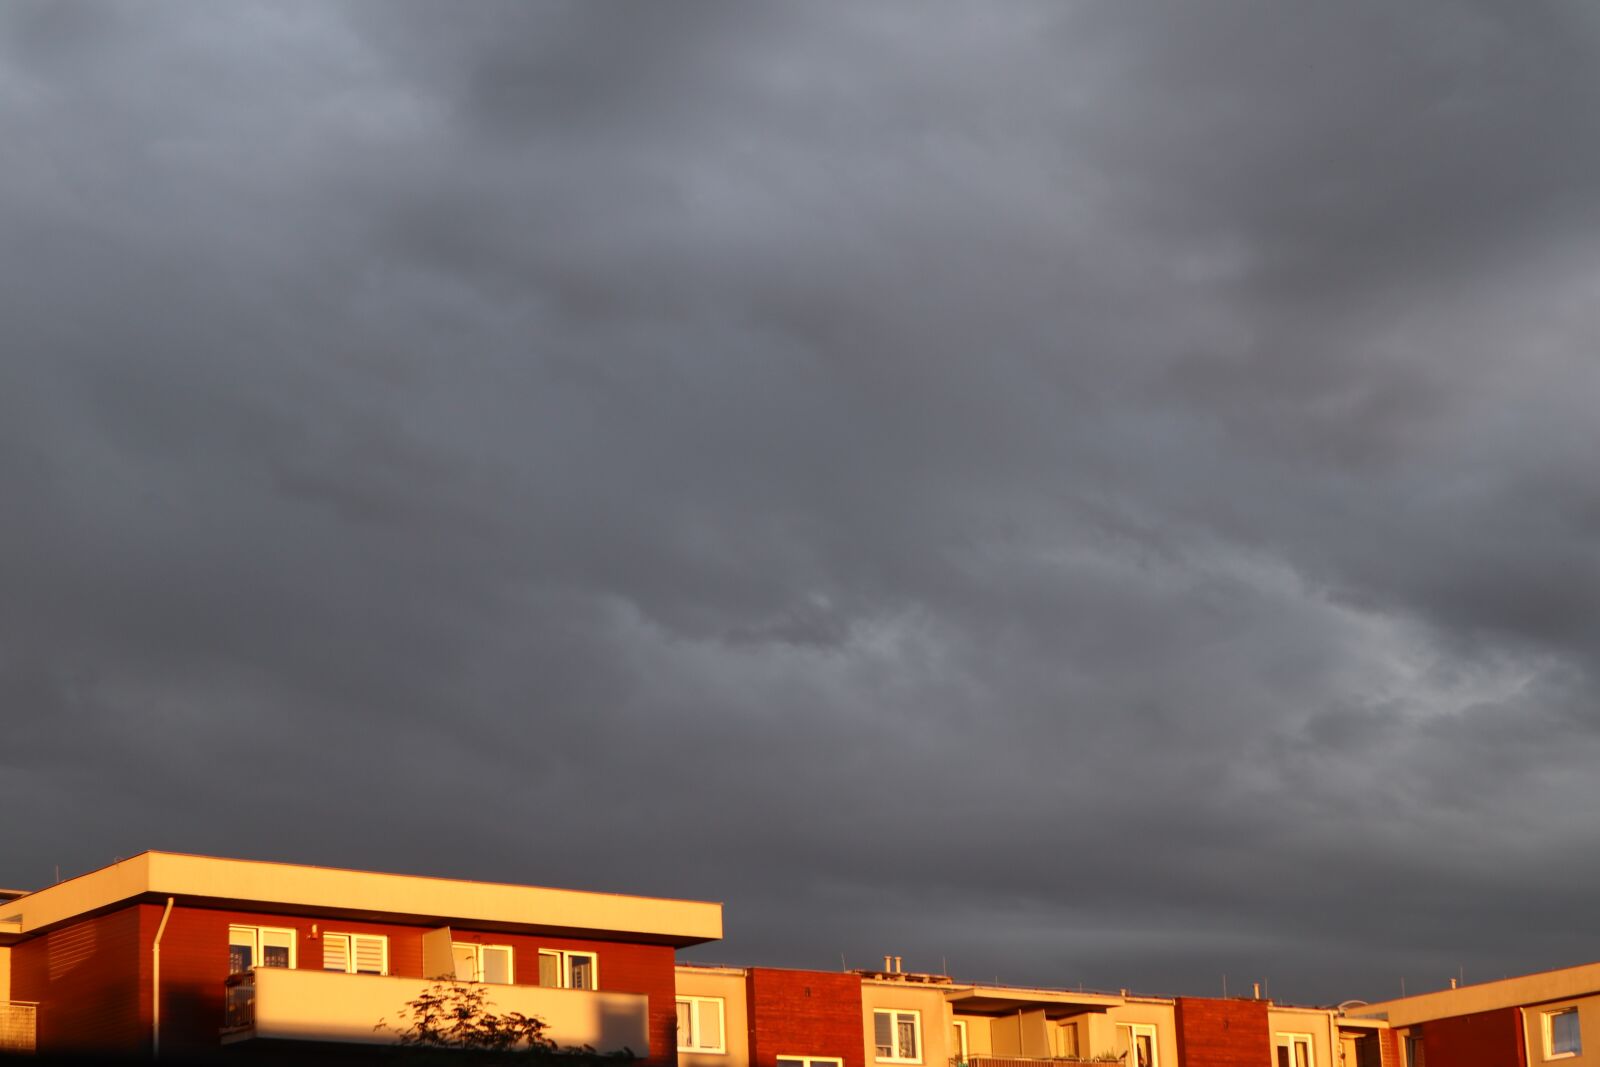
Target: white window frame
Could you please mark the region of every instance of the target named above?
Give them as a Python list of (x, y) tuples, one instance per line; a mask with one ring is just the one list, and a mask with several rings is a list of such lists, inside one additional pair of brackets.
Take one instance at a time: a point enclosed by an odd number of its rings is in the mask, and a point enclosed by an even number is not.
[(1151, 1058), (1149, 1067), (1160, 1067), (1159, 1037), (1156, 1025), (1145, 1023), (1119, 1023), (1119, 1028), (1125, 1031), (1128, 1047), (1128, 1058), (1125, 1062), (1125, 1067), (1140, 1067), (1136, 1058), (1137, 1038), (1141, 1036), (1148, 1036), (1150, 1040)]
[[(689, 1006), (690, 1028), (686, 1034), (680, 1026), (677, 1036), (677, 1049), (681, 1052), (719, 1054), (726, 1054), (727, 1015), (725, 999), (721, 997), (688, 995), (677, 995), (676, 1004)], [(701, 1006), (706, 1003), (714, 1003), (718, 1006), (719, 1018), (718, 1032), (719, 1042), (715, 1045), (700, 1044), (701, 1032)]]
[(460, 949), (473, 949), (473, 966), (474, 972), (472, 978), (462, 979), (457, 975), (458, 980), (489, 984), (501, 984), (499, 983), (486, 983), (484, 977), (485, 970), (483, 957), (485, 950), (505, 951), (507, 966), (507, 979), (504, 984), (515, 984), (515, 956), (512, 946), (496, 944), (482, 944), (474, 942), (452, 942), (452, 962), (455, 963), (455, 952)]
[[(874, 1049), (876, 1062), (885, 1063), (902, 1063), (921, 1064), (923, 1060), (923, 1036), (920, 1010), (910, 1009), (876, 1008), (874, 1012)], [(897, 1037), (902, 1017), (910, 1016), (914, 1026), (914, 1038), (916, 1045), (913, 1058), (905, 1058), (892, 1051), (888, 1057), (882, 1054), (876, 1040), (877, 1018), (885, 1015), (890, 1017), (890, 1027), (891, 1041)], [(892, 1050), (897, 1046), (891, 1045)]]
[[(598, 974), (598, 952), (586, 950), (561, 950), (540, 948), (539, 953), (540, 958), (551, 957), (557, 959), (557, 975), (558, 985), (550, 988), (560, 988), (565, 989), (582, 988), (592, 992), (600, 989)], [(571, 983), (571, 962), (574, 957), (583, 957), (589, 961), (592, 987), (574, 987)], [(543, 967), (541, 961), (541, 985)]]
[(341, 974), (340, 969), (327, 967), (327, 945), (333, 941), (342, 941), (345, 947), (345, 957), (346, 965), (342, 973), (355, 974), (369, 974), (373, 972), (357, 971), (357, 945), (358, 941), (377, 942), (381, 950), (381, 969), (377, 974), (387, 976), (390, 972), (389, 940), (387, 935), (338, 932), (328, 932), (321, 935), (324, 945), (324, 963), (323, 970)]
[(1305, 1046), (1305, 1067), (1315, 1067), (1315, 1044), (1311, 1035), (1306, 1033), (1278, 1032), (1275, 1036), (1274, 1053), (1279, 1049), (1287, 1049), (1289, 1053), (1289, 1067), (1299, 1067), (1295, 1054), (1297, 1046)]
[(826, 1065), (830, 1067), (843, 1067), (843, 1059), (838, 1057), (806, 1055), (780, 1054), (774, 1058), (780, 1063), (784, 1061), (797, 1061), (805, 1067), (822, 1067)]
[[(1574, 1058), (1582, 1054), (1581, 1017), (1576, 1004), (1541, 1012), (1542, 1046), (1544, 1060), (1549, 1061)], [(1557, 1017), (1571, 1014), (1578, 1022), (1579, 1029), (1578, 1038), (1578, 1047), (1575, 1051), (1554, 1052), (1554, 1021)]]
[[(297, 929), (243, 924), (230, 924), (228, 930), (228, 946), (231, 956), (231, 948), (236, 943), (234, 935), (242, 933), (250, 939), (252, 958), (252, 966), (242, 973), (247, 973), (262, 965), (262, 950), (261, 935), (265, 933), (288, 934), (289, 960), (288, 969), (297, 969), (297, 946), (299, 937)], [(237, 942), (242, 944), (245, 938), (241, 937)]]
[(955, 1019), (952, 1023), (955, 1039), (955, 1052), (961, 1064), (966, 1064), (969, 1059), (969, 1046), (967, 1021), (963, 1019)]

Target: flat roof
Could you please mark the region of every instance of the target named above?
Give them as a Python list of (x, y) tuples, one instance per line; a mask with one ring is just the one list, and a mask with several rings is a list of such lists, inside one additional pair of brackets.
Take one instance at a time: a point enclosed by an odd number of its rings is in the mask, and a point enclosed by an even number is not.
[(992, 1015), (1013, 1013), (1020, 1009), (1043, 1009), (1049, 1019), (1089, 1011), (1100, 1011), (1123, 1004), (1128, 998), (1121, 995), (1053, 989), (974, 985), (947, 990), (946, 995), (955, 1010), (966, 1013)]
[(593, 933), (618, 939), (683, 947), (722, 938), (722, 904), (716, 903), (416, 876), (150, 851), (0, 904), (0, 924), (17, 923), (7, 931), (27, 935), (81, 915), (139, 900), (173, 898), (185, 903), (324, 916), (366, 917), (374, 920), (569, 934)]
[(1351, 1007), (1346, 1015), (1387, 1020), (1393, 1026), (1405, 1026), (1416, 1022), (1518, 1006), (1527, 1006), (1580, 997), (1600, 992), (1600, 962), (1512, 977)]

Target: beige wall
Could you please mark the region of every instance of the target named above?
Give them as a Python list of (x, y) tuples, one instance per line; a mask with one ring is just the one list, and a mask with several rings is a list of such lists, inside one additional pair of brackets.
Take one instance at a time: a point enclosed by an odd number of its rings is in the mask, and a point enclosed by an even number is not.
[[(1554, 1062), (1563, 1067), (1595, 1067), (1600, 1064), (1600, 996), (1570, 998), (1523, 1009), (1527, 1062), (1531, 1067), (1537, 1067), (1548, 1062)], [(1578, 1008), (1580, 1037), (1582, 1052), (1574, 1056), (1563, 1056), (1553, 1061), (1546, 1061), (1544, 1038), (1544, 1015), (1570, 1007)]]
[(738, 969), (679, 967), (676, 971), (676, 990), (677, 994), (721, 998), (724, 1005), (724, 1045), (726, 1052), (721, 1054), (678, 1052), (679, 1067), (749, 1067), (748, 1015), (745, 971)]
[[(1290, 1008), (1274, 1006), (1268, 1010), (1268, 1027), (1275, 1050), (1279, 1034), (1311, 1036), (1312, 1042), (1312, 1067), (1340, 1067), (1335, 1037), (1332, 1031), (1331, 1013), (1324, 1010)], [(1352, 1058), (1351, 1067), (1355, 1064)]]
[[(255, 1036), (262, 1038), (337, 1041), (367, 1043), (394, 1043), (406, 1025), (406, 1004), (433, 984), (419, 979), (285, 969), (263, 968), (255, 971)], [(641, 1057), (649, 1055), (647, 997), (641, 994), (611, 993), (524, 986), (487, 986), (493, 1012), (520, 1012), (543, 1019), (549, 1027), (545, 1034), (560, 1046), (589, 1045), (601, 1052), (621, 1051), (625, 1046)], [(391, 1029), (375, 1032), (374, 1025), (384, 1019)]]
[[(1127, 1043), (1120, 1024), (1143, 1024), (1156, 1026), (1157, 1067), (1179, 1067), (1176, 1043), (1175, 1013), (1172, 1001), (1131, 999), (1124, 1004), (1112, 1007), (1103, 1015), (1088, 1016), (1091, 1039), (1090, 1053), (1106, 1051), (1119, 1052), (1127, 1050)], [(1129, 1067), (1134, 1067), (1131, 1058), (1123, 1062)]]
[[(952, 1020), (962, 1020), (966, 1022), (968, 1038), (968, 1056), (985, 1056), (993, 1054), (991, 1035), (991, 1020), (989, 1016), (955, 1014)], [(952, 1047), (952, 1054), (958, 1051)]]
[(921, 1062), (926, 1067), (947, 1067), (953, 1051), (953, 1013), (944, 992), (949, 987), (867, 979), (862, 984), (863, 1018), (863, 1037), (866, 1065), (877, 1064), (874, 1027), (874, 1014), (877, 1009), (913, 1010), (920, 1012), (922, 1041)]

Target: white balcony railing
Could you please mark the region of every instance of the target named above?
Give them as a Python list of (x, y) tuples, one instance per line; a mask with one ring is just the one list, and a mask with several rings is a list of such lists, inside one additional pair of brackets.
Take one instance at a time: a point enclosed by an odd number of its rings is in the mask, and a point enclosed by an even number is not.
[[(223, 1041), (229, 1043), (255, 1038), (266, 1039), (394, 1044), (408, 1025), (408, 1003), (438, 983), (425, 979), (272, 968), (263, 968), (227, 979)], [(599, 1052), (617, 1052), (627, 1048), (640, 1057), (649, 1056), (647, 996), (639, 994), (488, 984), (489, 1010), (499, 1013), (519, 1012), (542, 1019), (547, 1025), (546, 1035), (560, 1047), (589, 1046)], [(381, 1020), (387, 1024), (383, 1030), (374, 1029)]]
[(0, 1053), (33, 1053), (36, 1049), (37, 1004), (29, 1002), (0, 1001)]

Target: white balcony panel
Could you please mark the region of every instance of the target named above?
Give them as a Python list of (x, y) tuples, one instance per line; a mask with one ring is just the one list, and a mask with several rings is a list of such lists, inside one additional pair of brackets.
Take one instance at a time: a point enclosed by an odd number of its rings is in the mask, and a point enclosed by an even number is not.
[[(264, 968), (254, 971), (253, 1028), (238, 1037), (393, 1044), (410, 1022), (408, 1003), (436, 984), (425, 979)], [(617, 1052), (627, 1047), (640, 1057), (648, 1056), (648, 998), (641, 994), (559, 989), (517, 985), (487, 985), (489, 1010), (498, 1013), (519, 1012), (542, 1019), (547, 1025), (546, 1035), (560, 1046), (591, 1046), (599, 1052)], [(374, 1030), (380, 1019), (388, 1023), (388, 1029)]]

